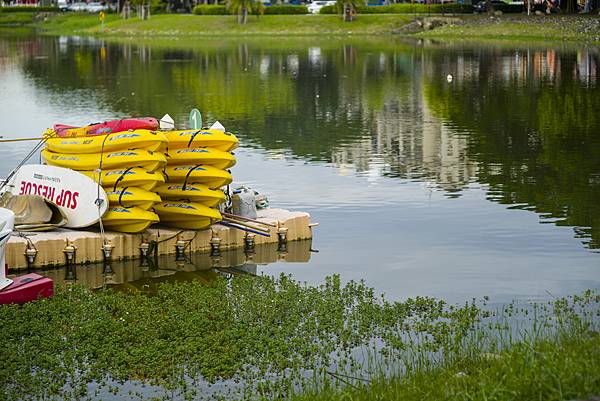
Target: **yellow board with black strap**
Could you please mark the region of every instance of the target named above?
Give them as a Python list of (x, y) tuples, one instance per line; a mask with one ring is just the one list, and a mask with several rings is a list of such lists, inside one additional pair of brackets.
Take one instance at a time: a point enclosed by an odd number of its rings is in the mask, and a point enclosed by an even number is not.
[(233, 180), (232, 176), (228, 171), (211, 166), (197, 164), (199, 165), (167, 165), (163, 172), (166, 180), (170, 183), (175, 182), (181, 183), (185, 182), (194, 183), (199, 183), (213, 189), (219, 188), (226, 185), (229, 185)]
[(125, 208), (121, 207), (110, 207), (102, 218), (103, 225), (109, 230), (131, 233), (135, 233), (143, 231), (153, 224), (159, 222), (159, 218), (157, 214), (153, 212), (144, 210), (140, 208), (136, 207)]
[(81, 171), (79, 172), (91, 178), (96, 182), (100, 182), (103, 187), (108, 190), (114, 190), (115, 187), (138, 187), (149, 191), (153, 190), (156, 186), (165, 182), (163, 174), (158, 172), (153, 172), (137, 167), (132, 168), (112, 169), (102, 170), (101, 174), (96, 171)]
[(135, 206), (141, 209), (146, 210), (150, 209), (153, 205), (162, 201), (162, 200), (159, 194), (137, 187), (118, 187), (106, 191), (107, 197), (109, 201), (109, 205), (112, 207), (126, 207), (124, 208)]
[(217, 222), (221, 221), (222, 217), (218, 210), (206, 206), (195, 202), (165, 201), (154, 206), (154, 210), (158, 215), (162, 225), (164, 225), (176, 228), (187, 229), (202, 230)]
[(211, 148), (195, 148), (173, 149), (169, 148), (167, 155), (168, 165), (205, 164), (221, 169), (226, 169), (235, 165), (236, 161), (235, 157), (230, 153)]
[(223, 151), (230, 151), (238, 147), (239, 143), (237, 137), (233, 134), (213, 129), (201, 129), (199, 130), (178, 130), (165, 132), (165, 135), (168, 140), (170, 149), (197, 148), (208, 147)]
[[(152, 171), (162, 169), (166, 163), (166, 159), (164, 154), (159, 152), (154, 152), (142, 149), (137, 149), (118, 151), (100, 154), (77, 154), (55, 153), (45, 149), (41, 153), (43, 159), (50, 165), (68, 168), (79, 171), (94, 170), (101, 167), (104, 169), (112, 169), (132, 167), (141, 167), (147, 170)], [(102, 164), (99, 163), (102, 159)]]
[(107, 153), (132, 149), (143, 149), (151, 151), (157, 151), (164, 148), (168, 141), (163, 133), (147, 130), (134, 130), (136, 131), (112, 133), (105, 135), (69, 138), (65, 137), (52, 137), (46, 140), (46, 149), (52, 152), (70, 154), (94, 154)]
[(209, 207), (216, 206), (226, 200), (225, 194), (219, 190), (211, 190), (206, 186), (199, 184), (167, 183), (157, 186), (155, 190), (163, 200), (185, 200), (199, 203)]

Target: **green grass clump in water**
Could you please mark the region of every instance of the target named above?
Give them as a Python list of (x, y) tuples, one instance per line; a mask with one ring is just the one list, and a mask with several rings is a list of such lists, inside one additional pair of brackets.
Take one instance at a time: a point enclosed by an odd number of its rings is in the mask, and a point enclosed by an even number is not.
[[(58, 292), (54, 298), (24, 305), (0, 307), (0, 391), (5, 399), (42, 398), (78, 399), (97, 396), (87, 388), (88, 383), (133, 397), (139, 389), (128, 387), (127, 383), (140, 382), (162, 386), (158, 398), (200, 398), (206, 383), (230, 378), (242, 386), (236, 394), (227, 394), (226, 398), (287, 398), (294, 389), (307, 391), (316, 388), (324, 398), (337, 398), (342, 392), (357, 391), (349, 395), (383, 392), (382, 398), (396, 394), (409, 394), (405, 384), (424, 388), (425, 394), (439, 394), (441, 383), (455, 380), (457, 388), (487, 377), (490, 389), (495, 381), (502, 383), (522, 377), (530, 369), (564, 370), (583, 377), (588, 371), (585, 363), (600, 363), (598, 354), (587, 350), (598, 345), (598, 337), (588, 333), (598, 331), (597, 317), (587, 314), (591, 307), (596, 314), (600, 295), (590, 292), (581, 297), (561, 301), (551, 308), (535, 308), (536, 317), (510, 307), (500, 315), (510, 319), (525, 319), (524, 327), (516, 330), (470, 302), (460, 306), (448, 306), (442, 301), (429, 298), (419, 298), (402, 302), (387, 302), (362, 283), (350, 282), (343, 286), (337, 276), (331, 277), (321, 286), (307, 286), (282, 275), (278, 278), (262, 277), (241, 277), (230, 280), (221, 279), (208, 286), (195, 282), (163, 284), (153, 296), (105, 291), (95, 292), (76, 286)], [(583, 371), (565, 367), (555, 355), (546, 358), (542, 352), (554, 345), (567, 349), (573, 364), (581, 362)], [(562, 395), (599, 387), (596, 374), (584, 388), (579, 381), (560, 381)], [(513, 370), (484, 370), (485, 364), (504, 364)], [(384, 377), (394, 373), (403, 375), (389, 384)], [(372, 387), (360, 388), (364, 379), (374, 381)], [(555, 389), (556, 383), (550, 381), (542, 388)], [(570, 335), (576, 347), (564, 341)], [(516, 363), (520, 356), (528, 357), (520, 365)], [(507, 373), (507, 377), (497, 376), (494, 372)]]
[(401, 400), (406, 401), (419, 400), (534, 400), (557, 401), (584, 399), (600, 394), (600, 376), (598, 372), (600, 361), (600, 337), (597, 332), (577, 333), (572, 339), (569, 335), (562, 335), (555, 338), (517, 344), (507, 351), (499, 353), (475, 353), (436, 368), (411, 371), (401, 376), (387, 377), (381, 375), (377, 376), (367, 385), (356, 383), (351, 386), (339, 387), (331, 380), (317, 390), (312, 390), (291, 397), (292, 401), (315, 400), (321, 401), (332, 400)]

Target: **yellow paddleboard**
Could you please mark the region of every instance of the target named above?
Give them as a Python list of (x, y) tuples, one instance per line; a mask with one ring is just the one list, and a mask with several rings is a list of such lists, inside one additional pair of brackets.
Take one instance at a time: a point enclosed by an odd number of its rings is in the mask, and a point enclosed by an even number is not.
[(168, 165), (175, 165), (198, 164), (206, 164), (221, 169), (225, 169), (233, 166), (236, 162), (235, 157), (230, 153), (210, 148), (204, 148), (186, 149), (170, 149), (167, 155)]
[(192, 165), (170, 166), (168, 165), (164, 170), (164, 174), (167, 182), (182, 182), (199, 183), (208, 187), (214, 189), (230, 184), (232, 181), (232, 177), (230, 173), (224, 170), (205, 165)]
[(208, 147), (223, 151), (230, 151), (236, 148), (239, 144), (239, 142), (235, 135), (218, 130), (212, 129), (203, 129), (201, 130), (183, 130), (166, 132), (165, 135), (168, 140), (169, 145), (169, 149), (198, 148)]
[[(119, 151), (102, 154), (102, 169), (112, 169), (132, 167), (141, 167), (147, 170), (152, 171), (160, 169), (166, 164), (166, 159), (164, 154), (159, 152), (153, 152), (146, 150), (135, 149), (131, 150)], [(94, 170), (100, 168), (100, 154), (76, 154), (54, 153), (44, 149), (41, 153), (44, 160), (50, 165), (68, 168), (79, 171), (82, 170)]]
[(183, 202), (170, 201), (160, 203), (155, 205), (154, 209), (159, 216), (161, 223), (167, 226), (178, 228), (201, 230), (206, 228), (222, 219), (221, 214), (216, 210), (195, 202)]
[(155, 190), (163, 200), (185, 200), (202, 204), (209, 207), (215, 206), (225, 201), (225, 194), (219, 190), (211, 190), (206, 186), (199, 184), (168, 183), (165, 183), (155, 188)]
[(136, 131), (113, 133), (106, 135), (70, 138), (60, 137), (51, 138), (46, 141), (46, 149), (52, 152), (70, 154), (79, 154), (108, 153), (121, 150), (134, 149), (145, 149), (151, 151), (156, 151), (162, 148), (168, 143), (167, 139), (162, 133), (146, 130), (134, 130)]
[(151, 224), (159, 222), (159, 217), (153, 212), (143, 210), (137, 207), (126, 208), (118, 207), (110, 207), (102, 219), (103, 225), (109, 230), (122, 232), (133, 233), (140, 232), (148, 228)]
[(118, 187), (114, 189), (106, 190), (107, 197), (108, 197), (110, 207), (123, 207), (125, 208), (135, 206), (141, 209), (146, 210), (150, 209), (154, 204), (162, 201), (161, 197), (156, 193), (137, 187)]
[[(121, 187), (136, 187), (151, 191), (159, 184), (164, 183), (164, 177), (161, 173), (148, 171), (142, 168), (136, 167), (132, 168), (128, 168), (108, 170), (103, 170), (101, 174), (101, 185), (107, 190), (113, 190), (116, 186)], [(83, 174), (93, 179), (94, 181), (99, 182), (99, 173), (95, 171), (79, 171)]]

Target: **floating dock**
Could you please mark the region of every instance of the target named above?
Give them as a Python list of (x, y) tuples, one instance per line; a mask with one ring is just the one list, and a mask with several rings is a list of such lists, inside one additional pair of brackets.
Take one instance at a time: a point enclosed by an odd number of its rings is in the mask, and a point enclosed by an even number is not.
[(257, 220), (274, 225), (269, 230), (269, 237), (249, 233), (217, 224), (206, 230), (197, 231), (158, 227), (149, 229), (142, 233), (130, 234), (111, 232), (88, 231), (61, 229), (50, 232), (36, 233), (21, 233), (12, 237), (6, 245), (6, 262), (11, 270), (36, 269), (46, 269), (73, 264), (86, 264), (107, 261), (106, 249), (110, 250), (108, 258), (113, 261), (133, 260), (150, 256), (148, 252), (155, 256), (176, 255), (182, 252), (192, 252), (217, 253), (221, 250), (252, 247), (256, 245), (272, 243), (284, 244), (288, 242), (312, 238), (312, 228), (315, 224), (311, 223), (310, 214), (302, 212), (293, 212), (282, 209), (270, 208), (258, 211)]
[(133, 259), (116, 262), (109, 265), (105, 263), (97, 263), (69, 268), (65, 267), (54, 268), (43, 271), (43, 275), (52, 279), (57, 286), (61, 287), (68, 284), (75, 283), (80, 284), (92, 289), (111, 287), (128, 290), (151, 291), (159, 284), (164, 281), (178, 281), (199, 280), (206, 283), (213, 281), (218, 276), (228, 277), (239, 274), (247, 274), (254, 275), (258, 274), (258, 265), (265, 265), (273, 263), (306, 263), (310, 261), (312, 240), (307, 240), (291, 241), (284, 246), (277, 243), (258, 244), (252, 252), (242, 248), (223, 250), (219, 255), (212, 255), (208, 252), (188, 254), (178, 260), (172, 255), (164, 255), (155, 260), (146, 263), (141, 259)]

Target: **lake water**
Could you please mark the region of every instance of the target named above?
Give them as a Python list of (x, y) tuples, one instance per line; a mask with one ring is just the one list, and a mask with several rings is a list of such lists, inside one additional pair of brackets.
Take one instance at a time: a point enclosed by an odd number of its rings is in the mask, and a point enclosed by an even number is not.
[[(576, 293), (588, 288), (600, 289), (600, 49), (590, 47), (445, 44), (402, 41), (394, 38), (356, 39), (269, 38), (248, 40), (168, 39), (110, 42), (80, 37), (50, 37), (5, 33), (0, 36), (0, 134), (6, 138), (38, 136), (54, 123), (79, 124), (129, 116), (172, 114), (178, 124), (185, 125), (190, 108), (197, 107), (209, 121), (219, 120), (242, 140), (233, 172), (236, 181), (267, 194), (272, 206), (310, 212), (319, 227), (314, 230), (313, 249), (295, 263), (277, 262), (278, 257), (253, 269), (260, 274), (292, 273), (297, 279), (319, 284), (326, 275), (340, 274), (344, 280), (363, 280), (392, 299), (429, 295), (456, 302), (489, 296), (498, 303), (514, 299), (537, 299)], [(34, 142), (0, 144), (0, 177), (4, 177), (30, 150)]]

